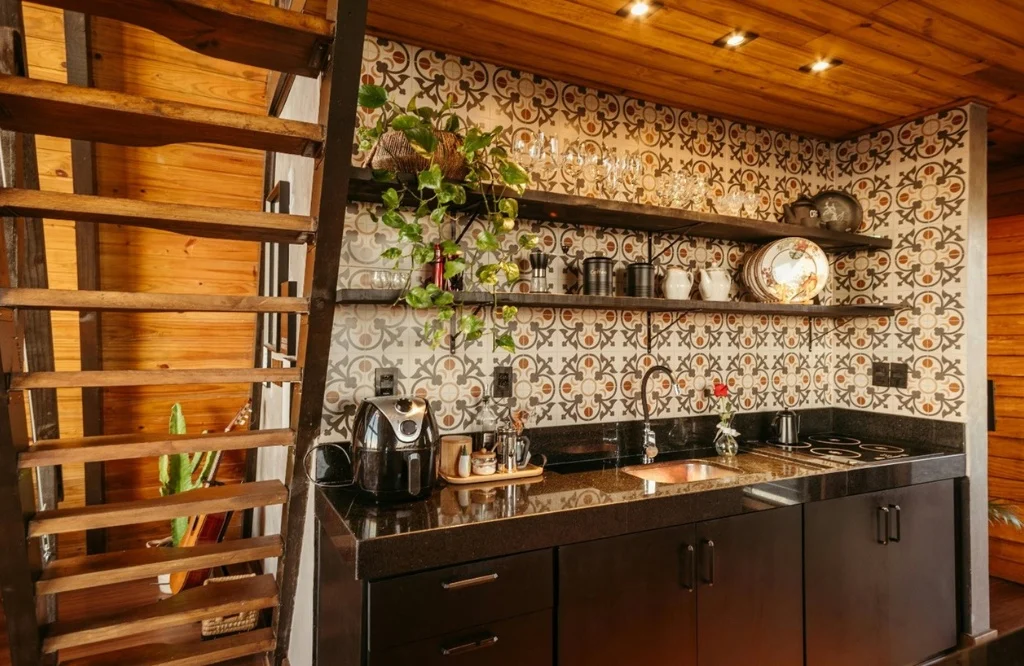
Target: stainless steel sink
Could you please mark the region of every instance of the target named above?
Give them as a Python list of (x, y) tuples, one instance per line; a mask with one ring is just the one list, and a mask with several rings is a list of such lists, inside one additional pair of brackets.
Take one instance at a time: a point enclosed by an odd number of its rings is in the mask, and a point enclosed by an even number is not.
[(621, 469), (626, 473), (644, 480), (662, 483), (674, 483), (674, 484), (737, 476), (742, 472), (734, 469), (702, 462), (688, 461), (666, 461), (666, 462), (629, 466)]

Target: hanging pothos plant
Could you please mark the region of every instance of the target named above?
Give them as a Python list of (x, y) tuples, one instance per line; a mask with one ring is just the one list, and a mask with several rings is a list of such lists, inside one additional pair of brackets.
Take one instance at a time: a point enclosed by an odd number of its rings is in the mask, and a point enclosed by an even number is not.
[[(384, 87), (363, 84), (359, 93), (359, 105), (379, 112), (372, 126), (358, 128), (359, 149), (367, 152), (382, 148), (399, 132), (421, 161), (414, 180), (401, 177), (391, 169), (374, 169), (374, 180), (396, 183), (382, 193), (383, 213), (372, 218), (398, 231), (398, 242), (385, 248), (380, 256), (409, 272), (402, 298), (411, 308), (436, 311), (424, 324), (423, 337), (436, 348), (451, 325), (469, 341), (480, 339), (486, 331), (483, 318), (457, 305), (454, 292), (429, 282), (425, 287), (412, 281), (415, 273), (434, 258), (434, 245), (439, 245), (444, 258), (444, 281), (466, 274), (473, 276), (482, 288), (495, 295), (500, 285), (513, 285), (521, 275), (516, 257), (520, 251), (533, 249), (539, 241), (535, 233), (520, 233), (513, 244), (504, 240), (517, 229), (518, 201), (512, 195), (522, 194), (529, 182), (529, 174), (508, 156), (507, 150), (498, 143), (504, 128), (499, 126), (487, 131), (468, 124), (455, 113), (451, 98), (439, 109), (417, 105), (415, 96), (404, 108), (390, 99)], [(484, 223), (472, 239), (466, 240), (479, 252), (472, 254), (459, 245), (456, 216), (470, 213), (479, 214)], [(515, 352), (514, 338), (507, 331), (493, 330), (494, 348)], [(440, 165), (439, 160), (449, 162), (453, 156), (458, 160), (462, 180), (449, 179), (450, 164)], [(507, 306), (495, 311), (506, 325), (514, 319), (518, 308)], [(479, 208), (467, 211), (467, 189), (478, 194)], [(494, 261), (485, 262), (484, 257), (493, 257)]]

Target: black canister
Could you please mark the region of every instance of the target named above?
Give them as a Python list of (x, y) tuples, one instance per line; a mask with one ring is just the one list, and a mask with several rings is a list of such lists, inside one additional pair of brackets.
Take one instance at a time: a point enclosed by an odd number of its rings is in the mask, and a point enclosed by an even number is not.
[(626, 296), (649, 298), (653, 297), (654, 273), (654, 269), (653, 264), (644, 262), (638, 262), (628, 264), (626, 274)]
[(584, 295), (607, 296), (612, 296), (612, 278), (613, 272), (612, 259), (605, 257), (591, 257), (583, 260)]

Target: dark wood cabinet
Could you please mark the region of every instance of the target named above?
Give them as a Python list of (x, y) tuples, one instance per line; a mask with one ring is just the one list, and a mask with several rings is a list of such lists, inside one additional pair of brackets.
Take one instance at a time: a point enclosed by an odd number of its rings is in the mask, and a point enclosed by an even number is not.
[(558, 640), (559, 666), (608, 666), (632, 663), (654, 666), (729, 666), (751, 662), (766, 666), (802, 666), (803, 650), (801, 511), (797, 506), (562, 547), (559, 551)]
[(699, 523), (696, 528), (701, 570), (697, 595), (698, 617), (698, 666), (734, 666), (738, 664), (757, 664), (761, 666), (803, 666), (802, 532), (800, 507), (788, 507)]
[(683, 526), (633, 534), (561, 547), (558, 553), (559, 594), (558, 599), (558, 666), (595, 666), (631, 664), (690, 666), (696, 664), (696, 588), (697, 576), (696, 545), (693, 526)]
[(807, 666), (849, 666), (869, 664), (900, 666), (917, 663), (956, 644), (955, 542), (953, 486), (950, 480), (808, 504), (804, 508), (804, 546)]

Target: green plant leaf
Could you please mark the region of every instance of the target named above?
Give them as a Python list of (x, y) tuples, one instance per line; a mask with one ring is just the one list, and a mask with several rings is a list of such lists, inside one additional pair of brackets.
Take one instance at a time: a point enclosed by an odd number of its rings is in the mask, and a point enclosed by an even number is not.
[(392, 248), (388, 248), (381, 253), (381, 258), (391, 261), (396, 261), (400, 260), (403, 254), (399, 248), (395, 247), (390, 247)]
[(492, 132), (483, 132), (478, 128), (474, 128), (469, 129), (466, 133), (461, 151), (468, 158), (472, 159), (475, 153), (480, 150), (487, 148), (492, 142), (495, 136)]
[(480, 317), (472, 314), (463, 314), (459, 319), (458, 330), (463, 333), (468, 341), (472, 341), (478, 339), (482, 336), (484, 323)]
[(409, 114), (402, 114), (395, 117), (391, 122), (391, 128), (395, 130), (401, 131), (412, 130), (410, 129), (421, 127), (422, 125), (420, 118), (415, 115)]
[(406, 224), (405, 218), (398, 211), (390, 210), (385, 212), (381, 218), (381, 221), (387, 226), (391, 228), (400, 229)]
[(416, 309), (423, 309), (433, 307), (433, 300), (431, 296), (424, 287), (415, 287), (407, 291), (405, 296), (405, 300), (408, 305)]
[(186, 434), (186, 423), (180, 403), (175, 403), (172, 407), (169, 422), (169, 434), (176, 435), (182, 435)]
[(391, 182), (395, 180), (397, 176), (393, 171), (382, 169), (374, 169), (372, 172), (372, 179), (376, 182)]
[(414, 112), (417, 108), (417, 100), (421, 94), (421, 91), (418, 91), (410, 98), (406, 106), (406, 112)]
[(516, 349), (515, 343), (513, 338), (510, 334), (506, 333), (495, 338), (494, 343), (494, 349), (503, 349), (510, 353), (515, 353)]
[(445, 263), (444, 272), (443, 274), (445, 279), (449, 279), (464, 272), (466, 268), (466, 261), (459, 259), (448, 259)]
[(429, 215), (430, 211), (430, 206), (429, 201), (424, 200), (420, 203), (415, 212), (415, 217), (418, 219), (423, 217)]
[(518, 264), (514, 262), (500, 262), (501, 270), (505, 273), (507, 282), (512, 283), (518, 280), (520, 275), (520, 269)]
[(421, 124), (417, 126), (403, 131), (415, 151), (420, 154), (427, 157), (431, 157), (436, 149), (437, 140), (433, 133), (433, 130), (428, 126)]
[(512, 187), (524, 186), (530, 182), (529, 176), (524, 169), (514, 162), (510, 161), (503, 161), (500, 167), (499, 172), (504, 183)]
[(448, 182), (443, 182), (438, 192), (438, 200), (443, 203), (454, 203), (458, 206), (466, 203), (466, 192), (463, 186)]
[(539, 235), (534, 233), (524, 233), (519, 236), (518, 245), (525, 250), (531, 250), (539, 245)]
[(498, 210), (508, 217), (514, 220), (518, 217), (519, 205), (517, 199), (507, 198), (501, 198), (498, 203)]
[(416, 267), (420, 266), (432, 260), (433, 256), (433, 248), (423, 244), (418, 244), (412, 249), (411, 256)]
[(453, 114), (448, 117), (444, 127), (445, 131), (454, 133), (459, 131), (460, 125), (460, 118), (456, 115)]
[(514, 306), (506, 306), (508, 305), (502, 307), (501, 313), (501, 317), (503, 321), (507, 322), (511, 321), (517, 316), (518, 308)]
[(442, 307), (438, 312), (436, 318), (441, 321), (450, 321), (454, 315), (454, 309), (449, 307)]
[(388, 102), (388, 93), (383, 87), (370, 84), (364, 84), (360, 86), (358, 94), (358, 102), (359, 106), (369, 109), (374, 109), (383, 107)]
[(479, 267), (476, 272), (476, 276), (481, 283), (487, 285), (493, 285), (497, 284), (497, 275), (501, 268), (499, 264), (490, 263), (492, 264), (485, 264)]
[(394, 210), (398, 208), (401, 202), (401, 198), (398, 193), (394, 188), (389, 188), (382, 193), (382, 201), (388, 210)]
[(461, 252), (461, 247), (453, 241), (449, 240), (445, 240), (441, 242), (442, 254), (448, 257), (450, 257), (457, 255)]
[(440, 307), (448, 306), (454, 303), (454, 293), (446, 291), (441, 291), (433, 296), (433, 302), (435, 306)]
[(483, 252), (490, 252), (497, 251), (500, 247), (500, 245), (495, 234), (487, 230), (481, 230), (477, 236), (476, 245), (477, 249)]
[(422, 226), (418, 223), (414, 222), (412, 223), (403, 224), (399, 230), (399, 240), (404, 242), (417, 243), (422, 242), (423, 232)]
[(428, 122), (432, 120), (437, 114), (433, 109), (426, 107), (420, 107), (415, 110), (419, 117)]
[(431, 221), (438, 225), (443, 224), (446, 218), (447, 214), (448, 207), (445, 205), (440, 205), (432, 211), (430, 217)]
[(420, 190), (426, 189), (433, 190), (437, 190), (442, 186), (443, 178), (441, 167), (437, 164), (433, 164), (427, 169), (419, 172), (418, 177), (418, 186)]

